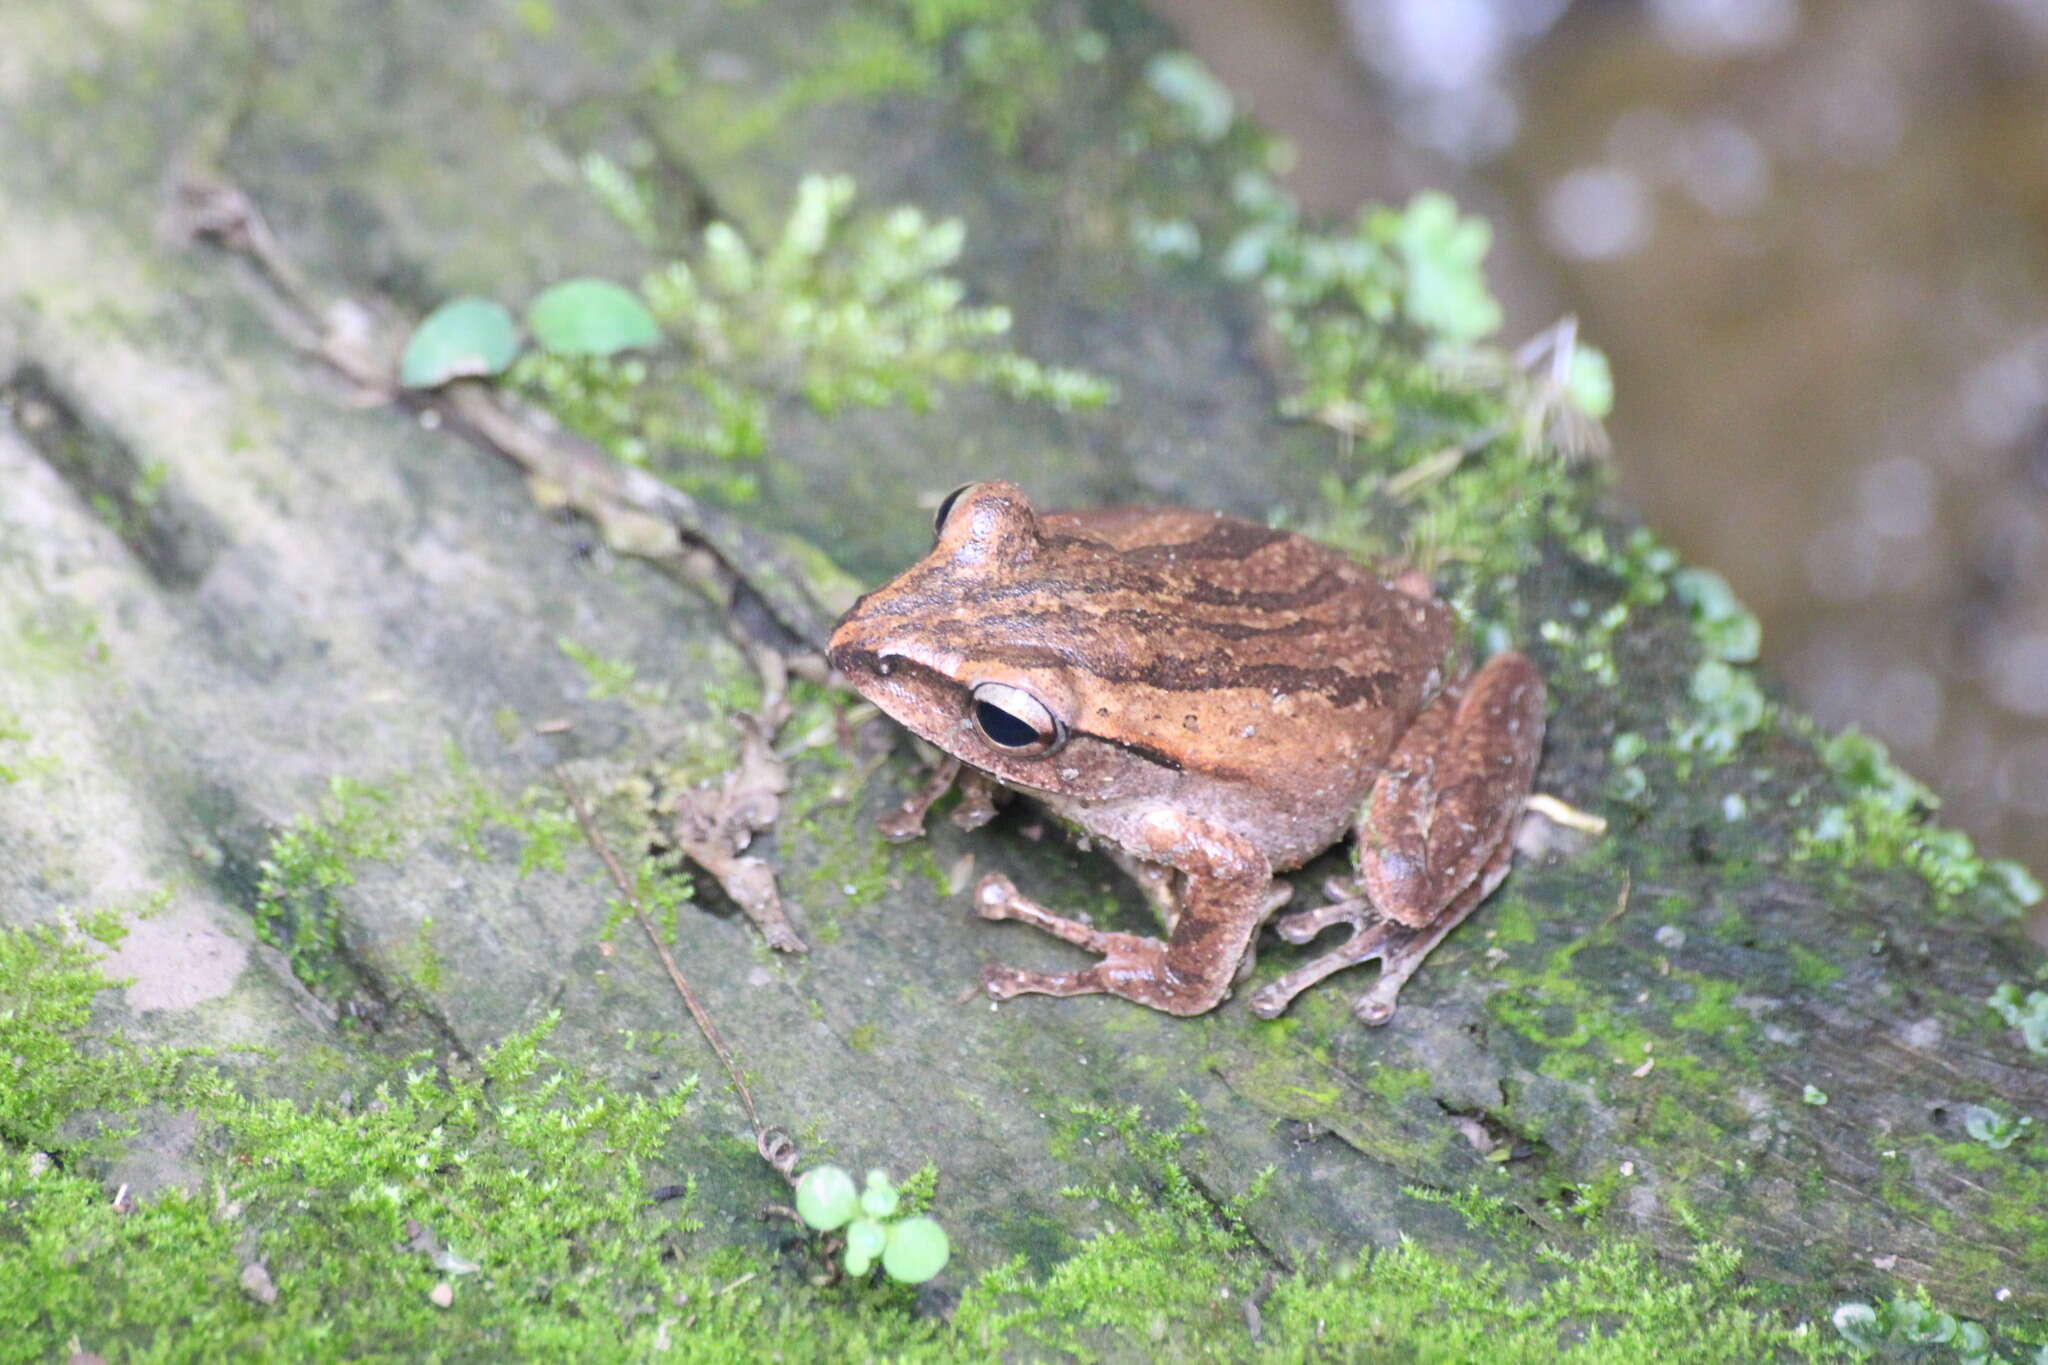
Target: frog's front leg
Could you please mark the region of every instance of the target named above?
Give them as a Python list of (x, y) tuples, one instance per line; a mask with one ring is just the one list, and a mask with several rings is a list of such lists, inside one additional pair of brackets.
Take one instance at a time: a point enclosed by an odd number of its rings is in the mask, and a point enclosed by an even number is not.
[(1271, 868), (1263, 854), (1244, 838), (1183, 813), (1160, 810), (1138, 820), (1126, 847), (1138, 856), (1185, 873), (1177, 914), (1168, 939), (1104, 931), (1049, 911), (1020, 895), (1006, 877), (986, 877), (975, 891), (975, 909), (983, 919), (1017, 919), (1102, 956), (1102, 961), (1077, 973), (1043, 974), (993, 963), (983, 969), (983, 987), (997, 1000), (1033, 992), (1060, 996), (1108, 992), (1175, 1015), (1202, 1014), (1225, 998), (1253, 937), (1270, 908)]
[(1273, 1018), (1305, 987), (1345, 967), (1378, 958), (1382, 975), (1353, 1007), (1361, 1021), (1379, 1025), (1392, 1017), (1399, 991), (1440, 941), (1499, 885), (1513, 860), (1513, 834), (1533, 781), (1545, 723), (1542, 679), (1525, 657), (1513, 653), (1495, 656), (1462, 687), (1446, 691), (1412, 723), (1376, 784), (1358, 835), (1359, 882), (1364, 895), (1282, 918), (1275, 928), (1292, 942), (1307, 942), (1333, 923), (1348, 923), (1354, 932), (1340, 947), (1261, 989), (1253, 999), (1254, 1012)]
[(924, 836), (926, 818), (932, 805), (957, 787), (961, 798), (950, 818), (962, 830), (974, 830), (989, 822), (997, 813), (997, 787), (985, 774), (964, 766), (959, 758), (945, 755), (936, 762), (924, 784), (877, 820), (877, 827), (887, 841), (901, 844)]

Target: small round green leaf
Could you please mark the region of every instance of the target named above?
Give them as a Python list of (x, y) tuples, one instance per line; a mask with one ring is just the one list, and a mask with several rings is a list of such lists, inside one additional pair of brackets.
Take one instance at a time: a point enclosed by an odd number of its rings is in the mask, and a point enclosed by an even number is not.
[(950, 1256), (948, 1239), (939, 1224), (929, 1217), (919, 1216), (896, 1222), (888, 1228), (887, 1243), (882, 1255), (883, 1270), (893, 1279), (905, 1284), (918, 1284), (930, 1279), (942, 1270)]
[(831, 1231), (844, 1225), (857, 1212), (858, 1198), (852, 1178), (846, 1171), (835, 1166), (819, 1166), (808, 1170), (799, 1178), (796, 1189), (796, 1205), (799, 1215), (807, 1225), (820, 1231)]
[(873, 1260), (884, 1251), (888, 1236), (882, 1225), (871, 1218), (854, 1218), (846, 1227), (846, 1255), (849, 1271), (857, 1261), (863, 1268), (872, 1264)]
[(498, 302), (478, 297), (461, 297), (442, 304), (422, 320), (409, 339), (401, 361), (400, 382), (408, 388), (432, 388), (460, 377), (500, 374), (511, 362), (520, 347), (517, 327), (509, 311)]
[(1858, 1353), (1868, 1354), (1882, 1344), (1886, 1333), (1877, 1311), (1868, 1304), (1857, 1302), (1847, 1302), (1837, 1306), (1831, 1316), (1833, 1324), (1840, 1335)]
[(875, 1219), (887, 1219), (896, 1212), (899, 1204), (899, 1194), (883, 1170), (875, 1169), (868, 1173), (866, 1187), (860, 1197), (862, 1211), (869, 1217)]
[(655, 346), (661, 337), (653, 316), (635, 294), (612, 282), (590, 277), (562, 281), (539, 294), (527, 308), (527, 324), (538, 342), (551, 353), (570, 356), (608, 356), (624, 350)]

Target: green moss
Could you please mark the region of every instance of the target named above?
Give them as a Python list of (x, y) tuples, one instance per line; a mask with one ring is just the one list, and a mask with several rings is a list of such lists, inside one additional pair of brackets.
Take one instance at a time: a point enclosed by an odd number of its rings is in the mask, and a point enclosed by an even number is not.
[[(1610, 1079), (1651, 1062), (1669, 1078), (1701, 1083), (1714, 1071), (1698, 1058), (1671, 1048), (1654, 1030), (1625, 1016), (1626, 1006), (1607, 998), (1601, 984), (1574, 966), (1578, 955), (1605, 935), (1604, 926), (1549, 954), (1540, 969), (1531, 970), (1512, 960), (1496, 965), (1492, 974), (1501, 987), (1487, 1002), (1493, 1014), (1543, 1051), (1543, 1073), (1565, 1080)], [(1724, 1023), (1718, 985), (1708, 999), (1695, 998), (1695, 1007), (1705, 1004), (1699, 1022)]]
[(1968, 902), (1994, 917), (2015, 917), (2042, 899), (2041, 885), (2019, 864), (1980, 858), (1963, 832), (1937, 826), (1929, 819), (1941, 803), (1933, 793), (1893, 763), (1883, 743), (1852, 729), (1824, 739), (1808, 723), (1802, 727), (1812, 739), (1846, 799), (1821, 807), (1812, 826), (1800, 832), (1795, 845), (1795, 858), (1876, 867), (1903, 866), (1918, 875), (1934, 892), (1937, 912), (1952, 912)]
[(562, 872), (568, 849), (583, 839), (579, 828), (558, 787), (529, 785), (514, 803), (505, 799), (496, 789), (484, 781), (451, 738), (444, 746), (444, 758), (452, 785), (446, 813), (451, 820), (454, 839), (473, 857), (482, 862), (491, 857), (484, 835), (491, 828), (503, 828), (519, 840), (518, 871), (522, 877), (540, 869)]
[(664, 854), (643, 856), (633, 870), (634, 894), (632, 899), (616, 896), (608, 898), (606, 918), (599, 934), (601, 940), (610, 941), (622, 926), (635, 918), (637, 913), (645, 913), (658, 934), (674, 945), (682, 942), (684, 908), (693, 904), (694, 884), (684, 868), (686, 863), (680, 852), (672, 851)]
[(178, 1055), (137, 1051), (117, 1039), (106, 1042), (86, 1037), (93, 997), (107, 984), (96, 964), (103, 948), (115, 945), (127, 932), (116, 916), (99, 914), (79, 916), (73, 923), (0, 930), (0, 1146), (17, 1155), (59, 1146), (59, 1129), (72, 1114), (85, 1110), (133, 1108), (162, 1096), (181, 1095)]
[(1492, 1238), (1513, 1240), (1527, 1228), (1527, 1221), (1506, 1194), (1477, 1185), (1457, 1190), (1440, 1190), (1422, 1186), (1404, 1186), (1401, 1192), (1421, 1202), (1448, 1207), (1458, 1214), (1468, 1228)]
[(521, 736), (521, 723), (517, 711), (509, 705), (501, 705), (493, 710), (491, 718), (493, 729), (502, 744), (509, 746), (517, 742)]
[[(930, 410), (950, 387), (975, 387), (1064, 410), (1097, 406), (1114, 398), (1114, 386), (1076, 370), (1047, 366), (1002, 345), (1012, 317), (1002, 305), (968, 306), (965, 286), (945, 273), (962, 252), (965, 230), (958, 220), (933, 221), (907, 204), (875, 216), (854, 213), (855, 188), (849, 177), (806, 176), (778, 238), (759, 251), (731, 223), (713, 222), (691, 236), (683, 253), (646, 277), (641, 292), (669, 343), (646, 354), (598, 357), (531, 352), (513, 365), (509, 381), (623, 462), (653, 469), (687, 490), (738, 503), (755, 497), (775, 406), (799, 399), (824, 415), (862, 406)], [(610, 162), (593, 157), (586, 170), (598, 194), (629, 228), (651, 235), (654, 215), (638, 183)]]
[(1410, 1094), (1427, 1092), (1433, 1083), (1431, 1073), (1425, 1068), (1404, 1069), (1377, 1065), (1366, 1076), (1365, 1083), (1369, 1089), (1390, 1103), (1398, 1103)]
[[(227, 1155), (206, 1192), (166, 1191), (125, 1216), (112, 1209), (98, 1181), (72, 1169), (35, 1171), (27, 1153), (11, 1150), (0, 1161), (0, 1236), (20, 1272), (0, 1284), (0, 1317), (22, 1328), (30, 1358), (43, 1358), (77, 1336), (107, 1354), (171, 1346), (187, 1360), (256, 1352), (273, 1358), (411, 1351), (452, 1329), (427, 1295), (438, 1281), (455, 1287), (453, 1318), (472, 1349), (492, 1342), (509, 1357), (649, 1350), (659, 1323), (637, 1313), (651, 1298), (712, 1288), (670, 1260), (671, 1240), (692, 1232), (686, 1202), (650, 1206), (645, 1193), (669, 1132), (695, 1088), (687, 1083), (656, 1099), (611, 1094), (554, 1065), (538, 1046), (553, 1018), (498, 1047), (467, 1077), (415, 1069), (377, 1089), (358, 1109), (248, 1100), (222, 1090), (203, 1111)], [(266, 1305), (242, 1288), (248, 1263), (263, 1264), (276, 1301)]]
[[(419, 1057), (353, 1103), (268, 1101), (238, 1094), (193, 1058), (93, 1044), (87, 1033), (92, 996), (103, 987), (87, 940), (52, 929), (0, 933), (0, 1056), (32, 1059), (0, 1092), (0, 1241), (17, 1273), (0, 1278), (0, 1316), (14, 1328), (8, 1358), (43, 1359), (78, 1346), (107, 1355), (323, 1357), (446, 1350), (457, 1356), (600, 1358), (651, 1356), (687, 1342), (699, 1359), (938, 1359), (1046, 1354), (1273, 1360), (1355, 1356), (1474, 1362), (1834, 1359), (1842, 1350), (1832, 1336), (1757, 1306), (1734, 1251), (1711, 1245), (1669, 1264), (1622, 1240), (1582, 1253), (1540, 1252), (1538, 1274), (1446, 1259), (1409, 1242), (1331, 1264), (1278, 1265), (1244, 1220), (1264, 1177), (1222, 1197), (1194, 1173), (1202, 1127), (1191, 1105), (1178, 1125), (1154, 1129), (1136, 1109), (1076, 1108), (1063, 1149), (1094, 1173), (1069, 1192), (1099, 1211), (1099, 1226), (1035, 1275), (1020, 1262), (957, 1270), (960, 1299), (949, 1319), (920, 1315), (910, 1294), (875, 1284), (818, 1287), (805, 1250), (777, 1260), (712, 1239), (694, 1215), (696, 1181), (674, 1165), (674, 1139), (696, 1127), (693, 1081), (647, 1095), (615, 1091), (546, 1053), (552, 1016), (498, 1044), (474, 1067), (442, 1069)], [(112, 1110), (165, 1101), (190, 1107), (210, 1134), (197, 1148), (206, 1171), (195, 1191), (171, 1188), (117, 1213), (82, 1148), (55, 1164), (40, 1156), (79, 1106)], [(1485, 1223), (1510, 1215), (1483, 1189), (1463, 1197), (1417, 1192)], [(938, 1173), (930, 1164), (904, 1187), (919, 1207), (931, 1199)], [(782, 1184), (762, 1166), (745, 1200), (775, 1196)], [(685, 1186), (684, 1199), (651, 1202), (654, 1184)], [(119, 926), (93, 919), (88, 927), (110, 940)], [(453, 1296), (444, 1310), (429, 1295), (442, 1283)]]
[(301, 814), (273, 837), (262, 861), (254, 920), (263, 940), (284, 950), (295, 974), (312, 989), (332, 989), (340, 977), (340, 921), (334, 893), (354, 883), (357, 865), (365, 861), (393, 861), (401, 844), (392, 790), (336, 776), (315, 814)]
[(19, 716), (0, 711), (0, 786), (12, 785), (25, 779), (46, 777), (57, 771), (58, 763), (54, 757), (20, 751), (33, 737)]
[(1692, 1000), (1672, 1012), (1671, 1021), (1674, 1027), (1708, 1033), (1726, 1042), (1729, 1034), (1742, 1035), (1750, 1031), (1753, 1022), (1750, 1016), (1731, 1004), (1741, 988), (1738, 982), (1710, 979), (1691, 972), (1680, 971), (1673, 974), (1674, 978), (1689, 982), (1693, 988)]
[[(738, 156), (803, 111), (849, 102), (916, 96), (942, 97), (958, 107), (965, 124), (983, 134), (1003, 154), (1015, 151), (1026, 129), (1055, 115), (1077, 68), (1102, 60), (1105, 41), (1072, 7), (1044, 5), (1027, 0), (870, 0), (832, 17), (822, 41), (806, 46), (807, 59), (769, 89), (749, 91), (745, 100), (714, 103), (705, 109), (707, 131), (721, 155)], [(650, 80), (664, 95), (690, 89), (682, 69), (665, 65)]]
[(1526, 904), (1519, 900), (1505, 897), (1490, 908), (1491, 935), (1500, 946), (1508, 946), (1534, 943), (1536, 939), (1535, 922)]
[(794, 773), (792, 787), (785, 800), (782, 828), (810, 844), (795, 844), (791, 861), (803, 867), (801, 902), (817, 913), (876, 904), (906, 876), (935, 877), (944, 885), (928, 845), (890, 845), (852, 801), (848, 782), (852, 770), (835, 745), (812, 748)]
[(415, 983), (424, 991), (431, 993), (440, 991), (444, 978), (444, 963), (432, 940), (435, 923), (430, 915), (420, 921), (412, 947), (408, 969)]
[(1788, 944), (1787, 949), (1796, 979), (1805, 986), (1816, 989), (1823, 988), (1832, 984), (1842, 976), (1842, 968), (1818, 954), (1798, 944)]
[(556, 643), (560, 652), (573, 661), (584, 674), (587, 684), (587, 697), (591, 700), (601, 700), (623, 696), (632, 688), (636, 677), (636, 668), (630, 661), (604, 657), (566, 638), (559, 638)]
[(47, 675), (63, 674), (96, 667), (106, 662), (109, 654), (96, 617), (91, 612), (66, 601), (52, 601), (15, 619), (13, 631), (0, 631), (0, 667)]

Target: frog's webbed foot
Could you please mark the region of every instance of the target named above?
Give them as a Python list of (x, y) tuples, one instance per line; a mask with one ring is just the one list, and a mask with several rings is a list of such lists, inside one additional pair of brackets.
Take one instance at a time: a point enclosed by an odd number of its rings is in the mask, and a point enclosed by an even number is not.
[(1282, 917), (1273, 926), (1290, 943), (1305, 944), (1336, 923), (1350, 925), (1351, 935), (1336, 948), (1260, 988), (1251, 998), (1252, 1010), (1262, 1018), (1278, 1017), (1301, 992), (1343, 969), (1377, 959), (1382, 971), (1371, 987), (1354, 1001), (1354, 1015), (1366, 1025), (1383, 1025), (1393, 1018), (1400, 990), (1440, 942), (1498, 886), (1512, 863), (1513, 845), (1502, 843), (1480, 877), (1428, 924), (1414, 927), (1379, 915), (1368, 897), (1356, 896)]
[[(1380, 1025), (1391, 1017), (1400, 987), (1419, 965), (1424, 954), (1403, 950), (1424, 932), (1379, 917), (1366, 899), (1358, 898), (1295, 913), (1276, 922), (1275, 929), (1290, 942), (1305, 943), (1332, 924), (1343, 923), (1351, 927), (1350, 935), (1339, 947), (1267, 984), (1251, 996), (1251, 1010), (1261, 1018), (1274, 1018), (1284, 1012), (1296, 996), (1334, 973), (1376, 958), (1382, 962), (1382, 977), (1353, 1006), (1360, 1020)], [(1405, 957), (1404, 969), (1396, 975), (1395, 961)]]

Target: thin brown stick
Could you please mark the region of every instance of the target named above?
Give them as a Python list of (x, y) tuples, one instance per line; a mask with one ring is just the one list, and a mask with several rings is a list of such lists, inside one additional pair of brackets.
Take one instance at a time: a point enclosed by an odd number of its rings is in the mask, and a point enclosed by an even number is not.
[(699, 1029), (725, 1069), (739, 1097), (762, 1156), (787, 1176), (790, 1168), (778, 1154), (787, 1148), (793, 1165), (794, 1148), (780, 1131), (763, 1129), (754, 1102), (729, 1049), (715, 1025), (694, 994), (617, 859), (593, 821), (576, 787), (558, 766), (550, 771), (566, 798), (585, 837), (606, 868), (617, 890), (631, 907), (635, 917)]

